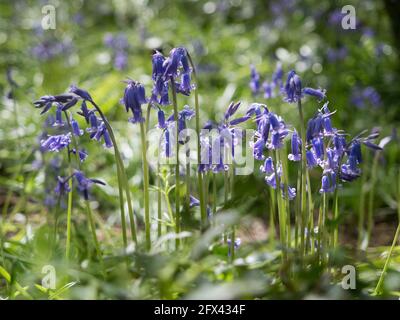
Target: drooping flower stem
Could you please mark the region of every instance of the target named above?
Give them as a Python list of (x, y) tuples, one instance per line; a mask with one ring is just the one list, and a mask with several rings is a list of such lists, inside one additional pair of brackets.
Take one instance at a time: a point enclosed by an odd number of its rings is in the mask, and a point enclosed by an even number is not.
[[(176, 155), (175, 176), (175, 231), (177, 235), (180, 231), (180, 172), (179, 149), (179, 138), (178, 117), (178, 113), (177, 98), (174, 79), (171, 76), (171, 84), (172, 90), (173, 102), (175, 125), (175, 151)], [(178, 236), (176, 239), (176, 248), (179, 248), (179, 244), (180, 242)]]
[(300, 244), (300, 248), (301, 256), (303, 256), (305, 249), (305, 229), (307, 225), (306, 216), (307, 216), (306, 211), (306, 175), (308, 174), (307, 169), (306, 150), (305, 146), (306, 142), (306, 135), (304, 119), (302, 107), (301, 99), (298, 99), (298, 109), (300, 121), (300, 128), (301, 142), (302, 140), (301, 147), (301, 187), (299, 191), (300, 204), (301, 218), (302, 216), (301, 223), (301, 229), (300, 236), (301, 234)]
[(143, 183), (144, 197), (145, 219), (145, 228), (146, 246), (146, 250), (150, 250), (151, 246), (150, 227), (150, 223), (149, 200), (149, 172), (146, 154), (146, 137), (145, 126), (143, 122), (140, 123), (141, 141), (142, 156), (143, 168)]
[[(201, 161), (201, 153), (200, 130), (200, 113), (198, 93), (198, 85), (196, 69), (191, 57), (187, 51), (187, 54), (192, 70), (193, 79), (195, 84), (194, 96), (195, 98), (195, 113), (196, 123), (197, 145), (197, 160), (199, 164)], [(199, 169), (197, 173), (198, 183), (199, 197), (202, 228), (206, 225), (207, 220), (206, 205), (204, 200), (203, 187), (203, 178), (202, 174)]]
[[(128, 206), (128, 211), (130, 220), (131, 234), (132, 239), (137, 245), (136, 223), (134, 217), (131, 198), (128, 182), (122, 159), (121, 155), (119, 151), (113, 131), (111, 126), (98, 105), (92, 100), (90, 100), (91, 103), (95, 108), (99, 114), (103, 121), (108, 131), (113, 144), (114, 152), (117, 168), (117, 173), (119, 189), (120, 201), (123, 201), (121, 196), (124, 187)], [(126, 231), (126, 226), (124, 213), (122, 209), (123, 205), (121, 207), (121, 218), (122, 228)]]

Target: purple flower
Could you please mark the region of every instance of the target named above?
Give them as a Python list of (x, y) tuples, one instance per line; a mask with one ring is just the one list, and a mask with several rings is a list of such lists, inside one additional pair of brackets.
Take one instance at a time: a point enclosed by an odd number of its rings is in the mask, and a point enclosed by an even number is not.
[(75, 86), (76, 85), (71, 85), (69, 91), (69, 92), (74, 94), (80, 97), (84, 100), (92, 101), (92, 99), (89, 93), (86, 91)]
[(285, 87), (285, 92), (286, 96), (285, 101), (289, 103), (294, 103), (298, 101), (302, 98), (302, 90), (301, 81), (299, 77), (295, 72), (296, 71), (292, 70), (288, 73), (288, 75)]
[(80, 129), (77, 121), (71, 117), (71, 120), (70, 120), (73, 133), (75, 136), (79, 136), (83, 135), (84, 131)]
[(147, 103), (145, 95), (145, 89), (143, 85), (137, 82), (130, 80), (126, 80), (127, 86), (125, 89), (124, 94), (122, 102), (125, 106), (127, 113), (130, 109), (133, 113), (133, 117), (128, 120), (134, 124), (137, 123), (144, 122), (144, 119), (142, 115), (142, 107), (141, 109), (142, 104)]
[(298, 135), (296, 130), (295, 130), (292, 135), (291, 144), (291, 152), (288, 156), (288, 159), (292, 161), (300, 161), (301, 159), (301, 154), (300, 149), (301, 143), (302, 143), (300, 138)]
[(59, 176), (57, 178), (57, 183), (55, 188), (54, 191), (56, 195), (60, 196), (67, 193), (71, 191), (68, 180), (71, 178), (69, 178), (65, 179)]
[(200, 201), (196, 198), (194, 196), (190, 195), (190, 208), (197, 206), (201, 205), (200, 204)]
[(170, 77), (176, 78), (179, 74), (179, 69), (182, 68), (184, 73), (187, 73), (191, 72), (187, 55), (186, 49), (182, 47), (171, 49), (170, 56), (164, 61), (163, 66), (165, 69), (164, 74), (164, 78), (168, 79)]
[(323, 140), (319, 137), (317, 137), (312, 140), (312, 142), (313, 150), (316, 158), (317, 158), (319, 162), (323, 161), (324, 153), (324, 147)]
[(262, 172), (266, 174), (269, 175), (273, 173), (274, 173), (274, 168), (273, 161), (271, 157), (265, 158), (264, 165), (260, 166), (261, 173)]
[(152, 79), (155, 80), (163, 76), (165, 72), (164, 65), (165, 58), (160, 52), (156, 51), (156, 52), (152, 57)]
[(63, 120), (63, 105), (62, 105), (59, 103), (57, 103), (56, 116), (55, 121), (53, 125), (55, 127), (61, 127), (65, 125), (65, 122)]
[(105, 183), (97, 179), (90, 179), (85, 176), (82, 171), (76, 170), (75, 171), (73, 175), (75, 178), (77, 182), (77, 186), (78, 190), (82, 192), (84, 196), (85, 199), (88, 200), (88, 193), (93, 184), (93, 183), (103, 185), (105, 185)]
[[(78, 154), (80, 161), (81, 162), (85, 161), (88, 155), (88, 153), (84, 150), (78, 150)], [(76, 150), (74, 149), (73, 149), (70, 151), (74, 154), (76, 154)]]
[(313, 167), (317, 166), (317, 159), (316, 159), (313, 151), (309, 150), (307, 150), (306, 153), (307, 165), (309, 169), (313, 168)]
[(63, 134), (54, 136), (49, 136), (46, 140), (42, 140), (41, 143), (41, 147), (45, 150), (53, 152), (58, 152), (68, 146), (71, 142), (71, 135), (72, 134), (68, 133), (67, 134)]
[(304, 94), (316, 97), (318, 101), (321, 101), (325, 99), (326, 97), (325, 92), (326, 94), (326, 90), (320, 89), (307, 88), (309, 87), (305, 88), (304, 87), (303, 92)]
[(228, 119), (235, 114), (239, 107), (240, 107), (241, 103), (240, 101), (236, 103), (232, 102), (231, 102), (226, 111), (224, 115), (224, 119), (226, 120)]
[(323, 175), (322, 177), (320, 193), (332, 193), (336, 188), (336, 174), (334, 173), (332, 173), (328, 175)]
[(253, 95), (256, 96), (259, 92), (261, 87), (260, 80), (260, 76), (256, 69), (255, 69), (254, 65), (251, 65), (250, 68), (251, 71), (250, 76), (251, 79), (249, 85)]

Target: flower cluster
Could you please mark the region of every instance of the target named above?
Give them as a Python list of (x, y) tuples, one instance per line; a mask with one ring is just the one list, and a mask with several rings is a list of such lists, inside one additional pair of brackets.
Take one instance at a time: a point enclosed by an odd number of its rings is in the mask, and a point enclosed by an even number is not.
[[(43, 96), (34, 103), (35, 107), (42, 109), (40, 114), (45, 114), (54, 107), (55, 109), (55, 116), (48, 117), (46, 120), (46, 129), (52, 128), (61, 132), (58, 134), (50, 135), (46, 132), (45, 136), (42, 137), (40, 144), (42, 151), (59, 152), (66, 148), (69, 153), (76, 154), (80, 162), (84, 162), (88, 155), (85, 149), (78, 148), (76, 143), (72, 144), (73, 140), (84, 135), (86, 131), (89, 135), (90, 139), (98, 141), (104, 141), (104, 148), (111, 148), (113, 145), (105, 123), (102, 118), (97, 115), (98, 111), (96, 108), (90, 109), (87, 106), (87, 102), (94, 104), (91, 96), (88, 92), (73, 85), (71, 85), (69, 93), (52, 96), (52, 95)], [(71, 191), (68, 185), (68, 180), (74, 176), (78, 183), (78, 188), (83, 194), (86, 200), (88, 197), (88, 192), (92, 182), (104, 184), (95, 179), (87, 179), (81, 171), (76, 171), (73, 175), (67, 178), (57, 177), (57, 185), (54, 192), (58, 195)], [(72, 114), (68, 115), (68, 110), (76, 105), (81, 100), (80, 110), (76, 113), (85, 119), (87, 126), (86, 130), (81, 129), (78, 122)]]

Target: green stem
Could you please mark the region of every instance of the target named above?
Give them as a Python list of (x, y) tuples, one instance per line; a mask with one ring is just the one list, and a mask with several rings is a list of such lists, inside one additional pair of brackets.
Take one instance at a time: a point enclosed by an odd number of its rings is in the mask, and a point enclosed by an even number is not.
[[(361, 193), (359, 207), (358, 228), (358, 248), (362, 250), (362, 244), (363, 238), (365, 234), (364, 224), (365, 222), (365, 205), (366, 191), (365, 187), (367, 184), (367, 173), (363, 172), (361, 179)], [(364, 169), (366, 167), (365, 163), (364, 165)], [(364, 162), (367, 163), (367, 161)]]
[(71, 233), (71, 229), (72, 209), (72, 179), (70, 179), (69, 182), (69, 187), (71, 191), (68, 193), (67, 222), (67, 230), (66, 249), (66, 259), (69, 260), (70, 256)]
[(395, 246), (398, 241), (400, 234), (400, 172), (399, 170), (398, 179), (398, 188), (397, 193), (398, 191), (397, 200), (397, 207), (398, 215), (399, 219), (397, 228), (394, 236), (393, 241), (391, 246), (387, 257), (381, 274), (377, 285), (374, 291), (374, 295), (380, 295), (382, 292), (382, 287), (384, 280), (385, 275), (387, 271), (391, 258), (393, 251)]
[(214, 173), (212, 173), (212, 181), (213, 187), (212, 185), (213, 191), (213, 198), (212, 209), (213, 217), (214, 219), (217, 211), (217, 187), (216, 174)]
[[(174, 79), (171, 76), (171, 83), (173, 99), (174, 116), (175, 122), (175, 149), (176, 154), (175, 177), (175, 231), (177, 235), (180, 231), (180, 172), (179, 149), (179, 138), (178, 117), (178, 113), (177, 98)], [(178, 250), (180, 242), (178, 238), (175, 239), (176, 247)]]
[(298, 107), (300, 122), (300, 134), (302, 143), (301, 144), (302, 155), (301, 160), (301, 187), (299, 191), (300, 202), (301, 220), (301, 230), (300, 235), (301, 233), (300, 248), (301, 256), (303, 256), (305, 251), (305, 229), (307, 225), (306, 216), (307, 216), (306, 209), (306, 176), (307, 172), (306, 147), (305, 149), (306, 141), (306, 132), (305, 128), (303, 112), (302, 108), (301, 99), (298, 99)]
[(145, 227), (146, 247), (149, 251), (151, 247), (150, 226), (150, 222), (149, 201), (149, 172), (146, 154), (146, 134), (144, 124), (143, 122), (140, 123), (141, 139), (142, 158), (143, 166), (143, 184), (144, 196), (145, 218)]
[(119, 188), (120, 202), (122, 202), (121, 211), (121, 219), (122, 227), (125, 231), (126, 229), (125, 217), (123, 207), (123, 200), (121, 196), (123, 193), (123, 188), (125, 188), (125, 192), (127, 200), (129, 217), (130, 217), (131, 236), (133, 241), (137, 244), (136, 225), (133, 212), (131, 197), (128, 182), (121, 155), (119, 151), (113, 131), (111, 126), (98, 105), (94, 101), (90, 100), (91, 104), (95, 107), (103, 121), (108, 131), (113, 144), (114, 151), (116, 162), (117, 168), (118, 184)]
[(338, 188), (336, 188), (334, 194), (334, 216), (333, 214), (335, 225), (333, 235), (333, 242), (332, 240), (333, 249), (337, 250), (338, 240), (339, 228), (339, 224), (337, 220), (339, 215), (338, 204), (338, 200), (339, 196), (338, 193)]
[(373, 206), (373, 202), (375, 194), (375, 190), (376, 176), (378, 164), (379, 156), (379, 152), (378, 150), (375, 154), (372, 167), (371, 180), (371, 185), (368, 202), (368, 210), (367, 231), (367, 237), (368, 241), (367, 243), (369, 244), (371, 237), (372, 230), (373, 224), (373, 211), (374, 207)]
[[(200, 130), (200, 113), (198, 93), (198, 85), (196, 69), (189, 53), (187, 53), (190, 64), (192, 68), (192, 72), (193, 78), (195, 85), (194, 95), (195, 99), (195, 113), (197, 141), (197, 157), (199, 164), (201, 161), (201, 153)], [(203, 177), (201, 171), (197, 170), (199, 197), (201, 217), (201, 221), (202, 227), (206, 226), (207, 220), (206, 205), (204, 200), (203, 189)]]
[(157, 213), (158, 223), (157, 230), (158, 238), (160, 238), (162, 234), (162, 224), (161, 219), (162, 221), (162, 215), (161, 198), (162, 194), (160, 189), (161, 187), (161, 179), (160, 175), (161, 175), (159, 162), (158, 161), (157, 168), (157, 203), (158, 201), (157, 209)]
[(277, 150), (276, 151), (276, 152), (272, 154), (275, 156), (274, 163), (274, 170), (276, 182), (275, 197), (278, 209), (278, 219), (280, 235), (280, 241), (283, 248), (282, 251), (282, 257), (285, 262), (286, 259), (286, 219), (283, 206), (285, 205), (282, 202), (282, 198), (280, 194), (280, 188), (279, 183), (278, 172), (277, 172), (280, 161), (279, 160), (279, 154)]
[(384, 280), (385, 275), (387, 271), (391, 258), (393, 250), (396, 245), (397, 242), (400, 235), (400, 222), (397, 227), (395, 235), (387, 257), (381, 274), (377, 285), (374, 291), (374, 295), (380, 295), (382, 292), (382, 287)]

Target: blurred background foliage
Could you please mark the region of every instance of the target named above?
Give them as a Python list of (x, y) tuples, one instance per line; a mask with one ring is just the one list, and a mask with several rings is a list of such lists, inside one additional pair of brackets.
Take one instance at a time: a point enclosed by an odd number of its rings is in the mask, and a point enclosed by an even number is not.
[[(78, 298), (82, 299), (127, 298), (312, 298), (317, 297), (346, 298), (365, 297), (375, 284), (386, 246), (391, 242), (397, 222), (397, 179), (399, 150), (396, 129), (399, 122), (399, 83), (400, 67), (394, 22), (390, 18), (384, 1), (317, 1), (313, 0), (253, 1), (232, 0), (210, 1), (191, 0), (183, 1), (110, 0), (106, 1), (30, 1), (17, 0), (0, 2), (0, 174), (0, 200), (5, 246), (5, 261), (1, 261), (0, 296), (5, 296), (11, 284), (16, 298)], [(343, 250), (336, 258), (337, 267), (348, 264), (358, 264), (357, 290), (343, 291), (339, 284), (340, 276), (333, 285), (318, 267), (305, 270), (299, 268), (295, 279), (283, 276), (278, 249), (268, 243), (266, 190), (262, 176), (258, 174), (238, 178), (235, 198), (221, 217), (227, 226), (235, 221), (240, 224), (242, 242), (234, 267), (227, 262), (227, 249), (217, 241), (221, 230), (210, 230), (205, 234), (189, 234), (183, 252), (168, 252), (162, 242), (148, 255), (132, 252), (128, 269), (121, 251), (116, 175), (112, 154), (95, 144), (86, 144), (89, 157), (85, 164), (88, 175), (107, 181), (107, 187), (93, 189), (92, 203), (110, 276), (103, 280), (97, 263), (91, 259), (93, 252), (78, 195), (74, 203), (73, 260), (67, 264), (63, 257), (62, 238), (58, 247), (52, 249), (47, 239), (54, 211), (47, 198), (58, 170), (62, 170), (63, 162), (53, 155), (40, 153), (39, 142), (45, 130), (44, 119), (31, 103), (40, 96), (65, 92), (71, 83), (86, 89), (101, 106), (114, 127), (126, 163), (140, 227), (143, 228), (141, 185), (142, 179), (138, 128), (129, 124), (124, 109), (119, 103), (125, 85), (121, 81), (129, 77), (144, 83), (149, 93), (151, 88), (151, 56), (155, 49), (167, 54), (175, 46), (186, 46), (198, 67), (201, 120), (219, 120), (230, 101), (241, 100), (246, 107), (252, 102), (265, 103), (289, 123), (297, 123), (297, 113), (293, 106), (283, 103), (280, 97), (267, 100), (261, 95), (254, 98), (249, 87), (251, 63), (255, 66), (263, 79), (270, 78), (279, 61), (286, 72), (293, 68), (302, 78), (304, 86), (326, 88), (331, 110), (337, 110), (333, 120), (335, 126), (355, 135), (367, 128), (380, 127), (382, 136), (394, 137), (380, 157), (373, 208), (375, 222), (372, 248), (361, 254), (355, 251), (357, 216), (360, 209), (360, 196), (370, 190), (372, 152), (367, 150), (363, 166), (364, 178), (341, 189), (341, 218), (344, 222), (341, 238)], [(57, 290), (49, 291), (41, 287), (41, 267), (47, 264), (55, 265), (57, 272)], [(342, 30), (340, 10), (346, 3), (356, 7), (357, 29)], [(386, 291), (396, 294), (400, 286), (400, 258), (397, 253), (388, 276)], [(52, 4), (56, 9), (56, 30), (42, 30), (42, 6)], [(307, 118), (312, 116), (320, 105), (309, 99), (304, 107)], [(122, 45), (109, 45), (110, 36), (123, 38)], [(191, 97), (178, 101), (194, 106)], [(63, 214), (59, 219), (62, 231), (66, 220)], [(157, 212), (154, 200), (151, 212)]]

